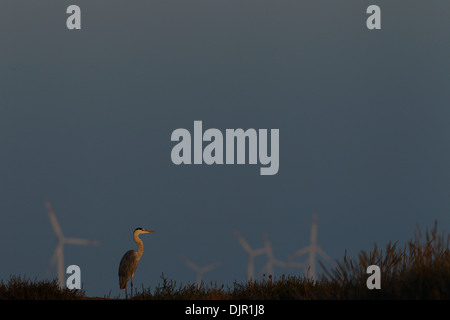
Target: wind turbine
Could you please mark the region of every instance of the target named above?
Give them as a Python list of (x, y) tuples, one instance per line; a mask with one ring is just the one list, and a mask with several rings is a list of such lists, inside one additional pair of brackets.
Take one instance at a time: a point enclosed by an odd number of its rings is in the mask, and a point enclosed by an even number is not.
[(325, 259), (326, 261), (331, 263), (332, 261), (331, 257), (326, 254), (317, 243), (317, 231), (318, 227), (317, 222), (317, 215), (318, 214), (314, 213), (312, 219), (311, 231), (310, 238), (310, 245), (307, 246), (297, 251), (290, 256), (291, 260), (309, 253), (307, 265), (309, 268), (309, 272), (310, 276), (314, 281), (316, 278), (316, 255), (318, 255)]
[(255, 257), (267, 253), (267, 247), (265, 247), (258, 249), (252, 249), (246, 240), (236, 231), (234, 231), (234, 233), (244, 250), (248, 253), (249, 257), (248, 261), (247, 276), (248, 280), (250, 280), (254, 278), (254, 263)]
[(58, 238), (58, 243), (55, 250), (50, 262), (47, 272), (48, 273), (55, 263), (56, 261), (58, 264), (57, 268), (58, 272), (58, 280), (60, 288), (64, 288), (65, 283), (64, 282), (65, 277), (64, 272), (64, 244), (87, 245), (92, 246), (99, 245), (98, 241), (76, 238), (65, 238), (63, 234), (62, 230), (56, 218), (56, 216), (50, 203), (46, 198), (45, 205), (48, 212), (51, 223), (55, 233)]
[(202, 280), (203, 274), (216, 268), (221, 264), (220, 262), (216, 262), (203, 267), (200, 267), (187, 258), (183, 256), (181, 256), (181, 258), (189, 268), (196, 272), (197, 275), (196, 280), (197, 286), (200, 287)]
[(305, 264), (301, 262), (291, 261), (283, 261), (275, 258), (273, 251), (273, 247), (270, 242), (269, 236), (266, 234), (264, 234), (264, 241), (266, 252), (267, 257), (267, 261), (261, 272), (262, 273), (266, 272), (269, 276), (273, 276), (274, 274), (274, 266), (277, 266), (285, 268), (304, 268)]

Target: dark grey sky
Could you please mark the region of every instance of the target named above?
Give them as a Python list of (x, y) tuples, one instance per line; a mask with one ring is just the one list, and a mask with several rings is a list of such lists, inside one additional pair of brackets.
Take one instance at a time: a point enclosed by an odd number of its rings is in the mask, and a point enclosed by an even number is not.
[[(89, 295), (119, 294), (117, 270), (122, 253), (134, 247), (132, 232), (138, 226), (158, 230), (155, 234), (142, 236), (146, 250), (136, 273), (135, 286), (156, 286), (162, 273), (178, 282), (195, 282), (195, 274), (180, 261), (181, 253), (202, 266), (220, 260), (222, 265), (204, 277), (222, 283), (245, 280), (247, 257), (231, 232), (237, 228), (254, 247), (263, 246), (262, 233), (268, 232), (280, 260), (308, 243), (312, 212), (319, 214), (319, 243), (332, 258), (341, 259), (346, 249), (355, 256), (358, 251), (390, 240), (404, 242), (412, 236), (417, 223), (425, 229), (437, 219), (442, 229), (450, 230), (450, 106), (450, 21), (449, 1), (276, 1), (75, 1), (1, 1), (0, 10), (0, 280), (17, 273), (43, 279), (56, 242), (42, 199), (50, 199), (65, 235), (101, 240), (101, 247), (66, 246), (66, 264), (77, 264), (81, 268), (83, 285)], [(171, 161), (171, 132), (179, 127), (193, 130), (193, 120), (202, 120), (204, 128), (280, 129), (280, 170), (276, 176), (259, 176), (259, 165), (174, 166)], [(72, 3), (82, 7), (82, 31), (67, 31), (65, 10)], [(382, 30), (370, 31), (366, 28), (366, 7), (377, 3), (382, 9)]]

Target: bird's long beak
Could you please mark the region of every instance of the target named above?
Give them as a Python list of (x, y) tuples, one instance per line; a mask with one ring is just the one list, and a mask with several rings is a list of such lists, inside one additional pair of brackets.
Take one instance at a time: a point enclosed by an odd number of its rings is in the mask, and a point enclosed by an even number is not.
[(157, 231), (149, 230), (142, 230), (146, 233), (154, 233)]

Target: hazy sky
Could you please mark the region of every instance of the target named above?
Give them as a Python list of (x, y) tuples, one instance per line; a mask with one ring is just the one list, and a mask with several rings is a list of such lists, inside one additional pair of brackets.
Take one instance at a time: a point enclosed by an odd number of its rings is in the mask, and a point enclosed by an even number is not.
[[(319, 213), (319, 244), (334, 259), (342, 258), (346, 248), (351, 256), (390, 240), (403, 242), (412, 237), (417, 223), (423, 228), (430, 227), (437, 218), (441, 229), (450, 231), (450, 1), (315, 1), (311, 0), (185, 1), (0, 1), (0, 280), (19, 274), (40, 279), (57, 275), (45, 273), (57, 242), (42, 200), (49, 198), (65, 235), (100, 240), (101, 247), (65, 246), (65, 263), (80, 265), (83, 287), (89, 295), (119, 295), (117, 268), (124, 251), (136, 248), (131, 232), (138, 226), (158, 231), (143, 237), (145, 251), (134, 280), (136, 288), (156, 286), (162, 273), (180, 283), (195, 282), (195, 274), (179, 260), (182, 254), (201, 266), (220, 260), (221, 266), (205, 275), (204, 280), (230, 283), (246, 279), (247, 257), (232, 232), (238, 229), (254, 248), (263, 246), (263, 233), (269, 234), (277, 258), (282, 259), (309, 243), (312, 213)], [(202, 120), (204, 129), (280, 129), (280, 169), (275, 176), (260, 176), (259, 165), (173, 165), (170, 155), (174, 144), (169, 137), (177, 127), (193, 131), (194, 120)], [(366, 9), (372, 3), (382, 7), (382, 30), (366, 29)], [(81, 6), (82, 30), (68, 31), (66, 8), (72, 3)], [(302, 271), (275, 269), (276, 274)], [(259, 270), (265, 261), (262, 257), (256, 261)]]

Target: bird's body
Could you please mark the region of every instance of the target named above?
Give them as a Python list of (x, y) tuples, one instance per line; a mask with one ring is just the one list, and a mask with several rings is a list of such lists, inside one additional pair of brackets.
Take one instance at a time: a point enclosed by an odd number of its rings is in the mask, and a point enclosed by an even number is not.
[(128, 280), (133, 277), (135, 272), (137, 268), (138, 262), (140, 258), (136, 250), (130, 250), (125, 253), (125, 254), (122, 259), (119, 268), (119, 277), (120, 289), (125, 289)]
[(120, 262), (118, 274), (119, 276), (119, 281), (120, 289), (125, 289), (125, 293), (127, 293), (126, 289), (127, 287), (127, 283), (131, 278), (131, 292), (132, 294), (133, 281), (133, 277), (138, 265), (138, 263), (142, 256), (143, 252), (143, 243), (139, 236), (140, 234), (147, 233), (151, 233), (156, 231), (146, 230), (142, 228), (138, 228), (134, 230), (133, 238), (138, 245), (138, 250), (130, 250), (125, 253)]

